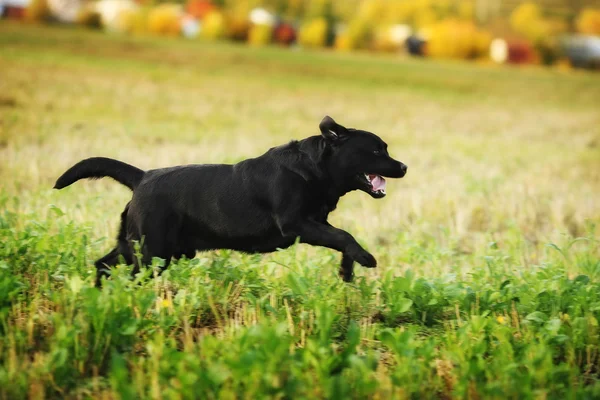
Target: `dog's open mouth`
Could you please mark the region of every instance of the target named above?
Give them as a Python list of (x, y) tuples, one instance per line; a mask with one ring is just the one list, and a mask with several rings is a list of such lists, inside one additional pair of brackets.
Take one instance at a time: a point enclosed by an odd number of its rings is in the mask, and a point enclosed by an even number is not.
[(377, 197), (382, 197), (386, 195), (386, 183), (385, 179), (381, 176), (376, 174), (366, 174), (365, 172), (364, 177), (368, 182), (370, 186), (370, 192)]

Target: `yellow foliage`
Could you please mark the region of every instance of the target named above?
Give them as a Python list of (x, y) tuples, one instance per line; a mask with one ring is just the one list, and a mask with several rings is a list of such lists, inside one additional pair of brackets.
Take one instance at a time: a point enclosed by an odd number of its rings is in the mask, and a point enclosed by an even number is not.
[(226, 32), (226, 20), (224, 14), (219, 11), (212, 11), (205, 16), (203, 21), (201, 31), (201, 36), (208, 39), (219, 39), (224, 37)]
[(147, 27), (149, 32), (157, 34), (168, 35), (179, 35), (181, 28), (180, 23), (182, 12), (180, 5), (171, 3), (163, 3), (151, 9), (148, 15)]
[(357, 9), (350, 18), (356, 18), (364, 20), (373, 26), (377, 25), (381, 26), (400, 23), (412, 25), (417, 28), (421, 28), (432, 24), (436, 22), (453, 16), (462, 19), (472, 20), (474, 16), (474, 0), (397, 0), (393, 1), (387, 0), (361, 0)]
[(336, 50), (341, 51), (348, 51), (353, 49), (351, 42), (347, 34), (348, 33), (343, 33), (336, 36), (334, 46)]
[(576, 23), (577, 28), (578, 32), (583, 34), (594, 35), (600, 35), (600, 9), (594, 9), (588, 8), (583, 10), (578, 17)]
[(348, 21), (356, 15), (357, 6), (356, 2), (352, 1), (335, 1), (333, 4), (333, 11), (336, 16), (342, 21)]
[[(396, 24), (407, 24), (419, 29), (433, 26), (438, 22), (453, 17), (461, 20), (470, 21), (474, 19), (474, 0), (466, 0), (362, 0), (353, 16), (349, 21), (347, 31), (336, 38), (336, 49), (343, 50), (363, 48), (371, 46), (375, 49), (387, 51), (395, 50), (397, 46), (391, 38), (388, 26)], [(475, 53), (482, 52), (481, 48), (489, 35), (478, 35), (473, 46)]]
[(347, 37), (348, 43), (349, 48), (353, 49), (364, 48), (368, 46), (371, 39), (373, 30), (371, 25), (366, 19), (358, 18), (351, 21), (348, 25), (347, 30), (345, 33)]
[(488, 54), (489, 50), (493, 37), (491, 33), (483, 30), (479, 30), (475, 33), (474, 44), (474, 57), (481, 57)]
[(146, 19), (147, 15), (143, 11), (139, 9), (123, 9), (117, 14), (116, 21), (116, 30), (122, 32), (132, 34), (140, 34), (146, 32)]
[(309, 2), (305, 2), (305, 6), (306, 8), (305, 13), (305, 17), (309, 19), (313, 19), (322, 17), (326, 15), (328, 8), (331, 4), (332, 0), (310, 0)]
[(540, 9), (536, 4), (528, 2), (522, 4), (513, 11), (510, 17), (510, 23), (513, 30), (522, 35), (527, 39), (532, 41), (536, 41), (550, 35), (551, 27), (548, 21), (544, 19)]
[(390, 2), (382, 0), (363, 0), (358, 9), (357, 15), (360, 19), (374, 23), (379, 22), (385, 19), (387, 14), (387, 9)]
[(321, 47), (325, 46), (327, 37), (327, 31), (328, 27), (327, 22), (324, 18), (317, 18), (303, 24), (299, 32), (298, 41), (301, 46), (308, 47)]
[(527, 2), (520, 5), (512, 12), (510, 17), (510, 21), (512, 28), (518, 31), (525, 28), (531, 21), (538, 20), (542, 19), (541, 11), (538, 5), (530, 2)]
[(288, 0), (287, 5), (286, 16), (293, 19), (299, 18), (302, 14), (302, 12), (304, 5), (304, 0)]
[(415, 27), (425, 27), (430, 25), (434, 23), (439, 20), (436, 14), (432, 9), (428, 8), (424, 8), (417, 11), (414, 16), (414, 21), (413, 23)]
[(390, 19), (393, 23), (401, 22), (402, 23), (412, 23), (413, 17), (415, 10), (414, 3), (402, 1), (403, 2), (393, 2), (389, 5), (388, 10), (388, 15)]
[(246, 17), (254, 7), (258, 6), (258, 2), (253, 0), (230, 0), (225, 2), (224, 9), (228, 11), (228, 15), (234, 15), (240, 17)]
[(555, 37), (558, 34), (566, 31), (567, 27), (564, 21), (556, 19), (549, 19), (544, 17), (540, 9), (536, 4), (530, 3), (524, 3), (513, 11), (510, 18), (510, 23), (513, 30), (531, 42), (537, 51), (537, 55), (544, 64), (550, 64), (555, 61), (558, 56), (558, 49)]
[(474, 1), (463, 0), (459, 2), (458, 7), (458, 17), (465, 20), (473, 20), (475, 15)]
[(395, 43), (392, 37), (390, 25), (384, 25), (376, 28), (373, 33), (373, 40), (372, 45), (374, 50), (390, 52), (397, 51), (399, 47), (397, 43)]
[(263, 46), (269, 44), (271, 41), (273, 30), (272, 26), (266, 25), (261, 24), (259, 25), (255, 25), (251, 27), (248, 40), (249, 44), (253, 46)]
[(428, 26), (436, 22), (452, 17), (456, 17), (453, 2), (448, 0), (416, 0), (409, 2), (413, 5), (411, 20), (406, 22), (411, 22), (415, 28), (420, 28)]
[(454, 19), (447, 19), (431, 26), (427, 29), (429, 36), (427, 46), (427, 52), (430, 56), (440, 58), (460, 58), (465, 59), (478, 57), (487, 54), (492, 37), (488, 32), (480, 30), (471, 22)]
[(102, 24), (101, 21), (101, 17), (99, 13), (91, 7), (85, 5), (79, 12), (76, 18), (76, 23), (87, 27), (94, 28), (100, 28)]
[(225, 36), (233, 40), (244, 41), (248, 38), (251, 27), (250, 22), (247, 17), (247, 14), (242, 15), (241, 13), (228, 13), (225, 20), (226, 22), (226, 31)]
[(31, 0), (26, 9), (25, 10), (25, 19), (29, 21), (35, 22), (39, 22), (47, 18), (50, 14), (49, 8), (46, 0)]

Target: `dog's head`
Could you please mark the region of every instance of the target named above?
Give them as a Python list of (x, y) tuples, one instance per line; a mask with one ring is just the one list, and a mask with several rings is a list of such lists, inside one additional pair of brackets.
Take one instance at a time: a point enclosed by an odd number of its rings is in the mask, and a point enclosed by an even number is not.
[(346, 128), (338, 124), (331, 117), (326, 116), (321, 122), (319, 127), (329, 149), (329, 172), (337, 185), (346, 191), (359, 190), (366, 192), (374, 198), (383, 198), (386, 194), (386, 184), (385, 177), (394, 178), (403, 178), (408, 170), (406, 165), (390, 157), (387, 151), (387, 144), (375, 134), (365, 131)]

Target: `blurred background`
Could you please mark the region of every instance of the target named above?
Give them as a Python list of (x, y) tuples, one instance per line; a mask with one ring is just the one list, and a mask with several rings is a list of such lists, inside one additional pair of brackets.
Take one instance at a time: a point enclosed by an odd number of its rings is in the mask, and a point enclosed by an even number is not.
[(276, 45), (307, 48), (332, 48), (338, 51), (363, 50), (377, 52), (405, 53), (421, 57), (462, 59), (483, 62), (554, 65), (565, 67), (597, 68), (600, 63), (600, 5), (597, 0), (545, 0), (535, 1), (507, 0), (211, 0), (0, 0), (0, 14), (7, 19), (52, 23), (75, 24), (91, 28), (132, 35), (151, 34), (243, 42), (251, 46)]

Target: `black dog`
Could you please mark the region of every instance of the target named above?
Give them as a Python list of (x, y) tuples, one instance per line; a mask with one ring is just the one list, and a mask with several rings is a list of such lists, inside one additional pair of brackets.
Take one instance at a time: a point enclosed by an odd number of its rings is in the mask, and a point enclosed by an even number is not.
[(321, 135), (275, 147), (259, 157), (242, 161), (234, 165), (197, 165), (181, 166), (144, 171), (114, 159), (96, 157), (81, 161), (65, 172), (56, 182), (55, 189), (61, 189), (81, 179), (110, 177), (127, 186), (134, 192), (122, 215), (117, 247), (96, 262), (98, 287), (110, 267), (118, 264), (121, 255), (128, 264), (134, 263), (133, 274), (139, 272), (140, 262), (133, 257), (133, 241), (141, 242), (142, 264), (147, 265), (155, 256), (164, 259), (166, 269), (172, 258), (194, 258), (196, 251), (216, 249), (231, 249), (251, 253), (266, 253), (291, 246), (299, 236), (301, 242), (334, 249), (342, 253), (340, 274), (345, 281), (352, 281), (354, 260), (367, 268), (377, 267), (375, 258), (360, 246), (350, 234), (327, 223), (328, 214), (335, 209), (340, 197), (353, 190), (361, 190), (378, 199), (386, 196), (384, 177), (401, 178), (406, 174), (407, 166), (389, 156), (386, 143), (373, 133), (345, 128), (326, 115), (320, 124)]

